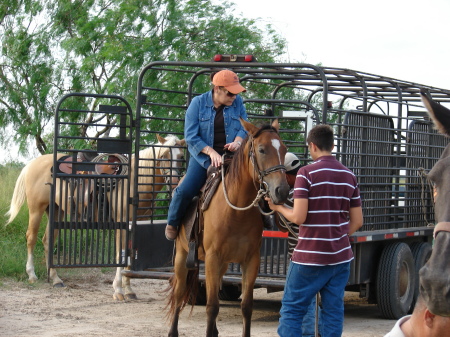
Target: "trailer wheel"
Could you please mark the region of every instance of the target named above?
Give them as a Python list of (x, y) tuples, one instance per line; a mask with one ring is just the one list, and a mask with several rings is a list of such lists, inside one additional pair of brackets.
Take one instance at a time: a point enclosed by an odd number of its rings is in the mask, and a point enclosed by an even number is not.
[(413, 299), (409, 313), (412, 313), (419, 293), (419, 271), (422, 267), (428, 260), (431, 256), (432, 248), (430, 244), (426, 242), (416, 242), (411, 244), (410, 248), (414, 259), (415, 267), (415, 280), (414, 295)]
[(230, 301), (234, 301), (238, 300), (241, 294), (241, 291), (238, 286), (230, 284), (223, 284), (221, 290), (219, 290), (219, 299), (221, 300)]
[(415, 282), (415, 271), (414, 260), (409, 246), (406, 243), (399, 242), (390, 244), (383, 249), (379, 263), (377, 275), (377, 301), (379, 309), (384, 317), (390, 319), (398, 319), (408, 313), (414, 296)]

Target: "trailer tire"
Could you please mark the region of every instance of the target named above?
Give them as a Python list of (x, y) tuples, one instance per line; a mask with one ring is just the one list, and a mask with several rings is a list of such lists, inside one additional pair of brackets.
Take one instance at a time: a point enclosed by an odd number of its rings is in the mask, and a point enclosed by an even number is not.
[(379, 263), (377, 275), (377, 300), (378, 306), (383, 316), (388, 319), (398, 319), (407, 314), (413, 301), (415, 285), (415, 269), (413, 256), (408, 244), (401, 242), (396, 242), (388, 245), (383, 249)]
[(431, 256), (432, 248), (430, 244), (426, 242), (413, 242), (410, 247), (414, 259), (415, 267), (415, 280), (414, 295), (413, 299), (409, 313), (412, 313), (419, 294), (419, 271), (422, 267), (428, 260)]
[(221, 300), (230, 301), (234, 301), (238, 300), (241, 294), (241, 291), (237, 285), (227, 284), (223, 284), (221, 290), (219, 290), (219, 299)]

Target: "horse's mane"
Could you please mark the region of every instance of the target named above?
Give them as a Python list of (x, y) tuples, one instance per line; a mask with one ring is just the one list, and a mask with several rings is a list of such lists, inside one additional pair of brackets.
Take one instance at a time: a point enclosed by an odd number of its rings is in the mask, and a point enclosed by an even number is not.
[(226, 179), (227, 186), (231, 184), (240, 184), (242, 176), (240, 170), (246, 163), (249, 159), (244, 153), (247, 143), (253, 139), (258, 137), (262, 133), (266, 131), (278, 133), (277, 129), (269, 124), (264, 124), (254, 135), (250, 135), (244, 139), (241, 147), (235, 152), (227, 172)]
[(142, 158), (148, 159), (159, 158), (162, 153), (166, 150), (167, 150), (167, 147), (174, 146), (175, 146), (177, 141), (179, 141), (178, 137), (174, 135), (169, 135), (165, 138), (166, 140), (167, 141), (163, 144), (159, 142), (152, 145), (140, 151), (139, 152), (139, 157)]
[[(164, 144), (158, 142), (149, 146), (144, 149), (139, 151), (139, 175), (141, 180), (143, 179), (145, 180), (149, 178), (142, 176), (149, 175), (153, 175), (155, 165), (154, 158), (160, 158), (165, 151), (167, 151), (170, 146), (175, 146), (177, 141), (179, 141), (178, 137), (174, 135), (169, 135), (165, 137), (166, 141)], [(134, 155), (133, 160), (134, 162)]]

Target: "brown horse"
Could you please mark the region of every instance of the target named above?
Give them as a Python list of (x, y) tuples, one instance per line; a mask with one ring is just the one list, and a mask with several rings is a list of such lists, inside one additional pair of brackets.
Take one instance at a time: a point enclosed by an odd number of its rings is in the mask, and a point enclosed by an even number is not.
[[(39, 227), (44, 211), (49, 217), (50, 187), (52, 180), (51, 169), (53, 165), (53, 154), (47, 154), (34, 159), (23, 168), (16, 182), (10, 208), (7, 214), (9, 218), (7, 224), (11, 223), (17, 215), (26, 198), (29, 211), (29, 223), (26, 235), (28, 256), (26, 265), (26, 269), (30, 283), (36, 282), (37, 278), (34, 268), (33, 252), (36, 244)], [(162, 137), (157, 135), (158, 143), (139, 152), (140, 159), (138, 173), (140, 200), (146, 200), (140, 202), (138, 214), (145, 217), (150, 215), (152, 203), (158, 193), (166, 183), (175, 187), (178, 182), (178, 172), (171, 172), (172, 168), (176, 171), (182, 164), (183, 152), (181, 148), (186, 143), (174, 136)], [(113, 284), (114, 292), (114, 298), (118, 300), (129, 299), (135, 299), (136, 295), (131, 288), (129, 278), (121, 275), (122, 268), (118, 268)], [(55, 269), (51, 268), (49, 272), (54, 286), (59, 287), (64, 286), (63, 281), (59, 278)], [(48, 224), (46, 231), (42, 240), (44, 245), (46, 261), (48, 263), (49, 246), (48, 248), (49, 228)], [(132, 182), (135, 174), (134, 169), (134, 156), (132, 156), (131, 163), (130, 181)], [(123, 207), (132, 207), (124, 202), (119, 201), (111, 204), (123, 205)], [(115, 214), (127, 214), (125, 209), (121, 209)], [(116, 260), (120, 258), (121, 250), (116, 250)], [(125, 196), (125, 189), (116, 194)], [(65, 154), (58, 154), (57, 158), (61, 158)], [(133, 184), (131, 184), (131, 195), (133, 195)], [(120, 185), (119, 188), (128, 187)], [(120, 245), (124, 247), (124, 241)], [(61, 200), (55, 197), (56, 201)], [(132, 214), (131, 210), (128, 214)]]
[[(428, 175), (428, 179), (433, 183), (435, 191), (434, 196), (436, 225), (434, 231), (435, 240), (431, 255), (428, 261), (420, 270), (420, 286), (422, 294), (430, 310), (436, 315), (450, 317), (450, 294), (449, 289), (450, 285), (449, 281), (450, 267), (449, 261), (450, 253), (450, 206), (449, 202), (450, 186), (450, 143), (445, 149), (443, 153)], [(423, 103), (439, 132), (450, 138), (450, 110), (435, 102), (430, 99), (425, 92), (421, 92)], [(432, 289), (441, 289), (437, 292), (433, 291)]]
[[(249, 135), (241, 147), (234, 155), (225, 178), (221, 183), (211, 201), (208, 209), (203, 213), (204, 227), (202, 239), (198, 251), (199, 259), (205, 261), (205, 267), (207, 302), (206, 306), (207, 318), (206, 337), (218, 336), (216, 321), (219, 310), (219, 301), (218, 294), (222, 278), (230, 262), (239, 263), (242, 271), (242, 298), (241, 307), (243, 318), (243, 336), (250, 336), (250, 329), (253, 301), (253, 288), (260, 265), (260, 249), (263, 227), (262, 218), (258, 208), (252, 206), (265, 192), (271, 197), (274, 203), (281, 204), (287, 199), (289, 190), (285, 175), (284, 160), (286, 149), (278, 134), (279, 122), (259, 128), (248, 122), (242, 120), (241, 122)], [(174, 274), (170, 281), (169, 306), (168, 316), (172, 319), (169, 336), (178, 337), (178, 321), (180, 313), (185, 306), (195, 295), (195, 288), (198, 284), (198, 270), (189, 270), (185, 267), (188, 248), (183, 226), (176, 240), (176, 251), (174, 269)]]

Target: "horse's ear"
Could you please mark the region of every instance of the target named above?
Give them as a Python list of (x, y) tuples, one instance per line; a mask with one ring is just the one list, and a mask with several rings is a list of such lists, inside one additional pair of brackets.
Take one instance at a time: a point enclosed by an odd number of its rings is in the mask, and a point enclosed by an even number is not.
[(439, 132), (449, 137), (450, 137), (450, 110), (439, 104), (435, 102), (430, 98), (428, 94), (421, 90), (421, 98), (423, 103), (426, 108), (429, 115), (430, 116)]
[(166, 141), (167, 140), (158, 134), (156, 134), (157, 139), (159, 143), (164, 144)]
[(278, 133), (280, 126), (278, 119), (275, 119), (272, 123), (272, 127), (276, 129)]
[(186, 144), (186, 143), (185, 139), (183, 139), (179, 141), (179, 145), (181, 146), (185, 146)]
[(240, 121), (246, 131), (253, 135), (257, 133), (259, 129), (255, 126), (249, 122), (245, 121), (244, 119), (240, 118)]

